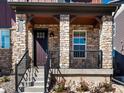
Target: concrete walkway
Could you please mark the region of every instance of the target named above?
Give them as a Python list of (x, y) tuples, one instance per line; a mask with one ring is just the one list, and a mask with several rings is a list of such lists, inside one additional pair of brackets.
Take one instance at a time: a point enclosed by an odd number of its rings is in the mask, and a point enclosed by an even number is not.
[(124, 93), (124, 86), (122, 85), (117, 84), (113, 84), (113, 87), (117, 89), (116, 90), (115, 93)]

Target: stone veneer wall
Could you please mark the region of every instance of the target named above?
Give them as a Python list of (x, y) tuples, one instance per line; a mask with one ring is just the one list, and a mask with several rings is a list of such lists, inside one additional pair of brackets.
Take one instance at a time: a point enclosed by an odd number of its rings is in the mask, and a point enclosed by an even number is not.
[(68, 15), (60, 15), (60, 67), (63, 68), (68, 68), (69, 66), (69, 35), (70, 21), (70, 16)]
[(15, 64), (19, 62), (25, 52), (26, 48), (26, 19), (25, 15), (22, 15), (20, 16), (23, 16), (24, 20), (23, 18), (23, 31), (20, 31), (19, 33), (18, 28), (18, 22), (20, 15), (18, 15), (16, 15), (16, 25), (12, 27), (13, 29), (11, 32), (11, 37), (12, 51), (12, 60), (13, 70), (15, 68)]
[(27, 37), (28, 41), (27, 42), (28, 44), (29, 56), (31, 59), (32, 61), (33, 51), (32, 53), (33, 49), (32, 50), (33, 46), (33, 34), (32, 29), (28, 29), (27, 32)]
[(103, 52), (103, 65), (102, 63), (103, 68), (112, 68), (112, 16), (104, 16), (103, 15), (102, 20), (103, 21), (100, 35), (100, 48)]
[(12, 55), (11, 57), (12, 53), (11, 48), (9, 49), (2, 49), (1, 47), (0, 52), (0, 73), (3, 74), (9, 74), (12, 69)]
[[(99, 49), (99, 28), (95, 28), (91, 25), (71, 25), (70, 28), (70, 50), (73, 50), (73, 44), (72, 46), (73, 42), (72, 44), (73, 31), (76, 30), (81, 30), (86, 32), (86, 40), (87, 38), (86, 42), (87, 40), (86, 49), (88, 51), (98, 51)], [(98, 59), (98, 52), (87, 52), (86, 55), (88, 57), (84, 58), (86, 59), (82, 58), (77, 59), (73, 57), (73, 53), (71, 53), (70, 63), (70, 67), (73, 68), (87, 68), (92, 65), (92, 67), (90, 67), (90, 68), (94, 67), (92, 68), (96, 68), (97, 67)]]

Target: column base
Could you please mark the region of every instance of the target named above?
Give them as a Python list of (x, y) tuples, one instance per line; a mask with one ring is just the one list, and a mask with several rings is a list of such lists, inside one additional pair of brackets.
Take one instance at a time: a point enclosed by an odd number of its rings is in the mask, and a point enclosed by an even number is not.
[(69, 68), (69, 64), (60, 64), (60, 68)]

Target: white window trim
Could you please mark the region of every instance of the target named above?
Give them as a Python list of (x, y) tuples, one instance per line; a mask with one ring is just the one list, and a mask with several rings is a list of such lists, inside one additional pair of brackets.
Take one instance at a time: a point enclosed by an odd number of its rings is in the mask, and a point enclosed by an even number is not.
[[(10, 36), (10, 47), (9, 48), (2, 48), (2, 38), (1, 38), (1, 33), (3, 30), (11, 32), (10, 28), (0, 28), (0, 49), (10, 49), (11, 46), (11, 36)], [(11, 35), (11, 34), (10, 35)]]
[[(73, 30), (72, 41), (72, 48), (74, 52), (74, 43), (73, 45), (74, 32), (85, 32), (85, 34), (86, 44), (81, 44), (84, 45), (85, 45), (85, 51), (88, 51), (87, 50), (87, 30)], [(74, 59), (86, 59), (87, 57), (87, 53), (85, 52), (85, 57), (75, 57), (73, 56)], [(74, 54), (73, 53), (73, 55), (74, 55)]]

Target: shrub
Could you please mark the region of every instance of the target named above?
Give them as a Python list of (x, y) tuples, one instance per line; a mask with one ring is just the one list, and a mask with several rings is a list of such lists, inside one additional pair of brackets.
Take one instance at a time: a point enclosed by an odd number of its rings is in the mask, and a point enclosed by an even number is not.
[(79, 92), (82, 92), (89, 91), (89, 86), (87, 82), (85, 81), (80, 80), (82, 81), (80, 82), (78, 87), (75, 89)]
[(114, 92), (115, 90), (116, 89), (112, 87), (112, 83), (108, 82), (102, 82), (104, 83), (99, 83), (98, 86), (95, 87), (91, 89), (91, 93), (101, 93), (110, 92)]
[(54, 91), (57, 92), (63, 92), (65, 89), (65, 80), (61, 80), (59, 83), (58, 81), (54, 88)]
[(108, 82), (110, 83), (106, 82), (104, 82), (102, 86), (103, 87), (105, 88), (105, 92), (111, 92), (115, 90), (112, 86), (112, 83)]
[(10, 78), (6, 76), (3, 76), (2, 80), (1, 78), (2, 82), (9, 82), (10, 80)]

